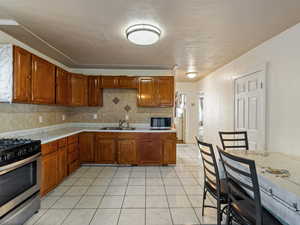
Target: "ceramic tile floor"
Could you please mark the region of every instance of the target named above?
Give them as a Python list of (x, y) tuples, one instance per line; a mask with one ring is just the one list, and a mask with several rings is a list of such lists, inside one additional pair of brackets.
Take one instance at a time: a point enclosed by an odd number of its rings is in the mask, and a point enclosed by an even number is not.
[(41, 210), (28, 221), (25, 225), (136, 225), (181, 225), (204, 224), (216, 224), (216, 210), (207, 208), (206, 207), (205, 216), (201, 216), (202, 197), (203, 191), (202, 187), (203, 179), (202, 163), (197, 148), (192, 145), (178, 145), (177, 147), (177, 165), (166, 167), (111, 167), (107, 166), (91, 167), (84, 166), (80, 168), (73, 174), (60, 184), (57, 188), (42, 199)]

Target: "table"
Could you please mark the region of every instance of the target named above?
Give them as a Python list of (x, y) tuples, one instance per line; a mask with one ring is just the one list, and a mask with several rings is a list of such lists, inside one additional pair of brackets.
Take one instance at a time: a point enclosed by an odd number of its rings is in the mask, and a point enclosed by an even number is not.
[[(284, 224), (291, 225), (300, 225), (300, 157), (286, 155), (281, 153), (273, 152), (265, 153), (261, 151), (230, 150), (226, 151), (234, 155), (245, 158), (250, 159), (255, 161), (257, 170), (261, 194), (262, 205), (267, 209)], [(284, 178), (265, 172), (265, 167), (270, 167), (274, 169), (288, 169), (290, 176)], [(220, 177), (224, 178), (225, 176), (223, 167), (220, 161), (219, 162)]]

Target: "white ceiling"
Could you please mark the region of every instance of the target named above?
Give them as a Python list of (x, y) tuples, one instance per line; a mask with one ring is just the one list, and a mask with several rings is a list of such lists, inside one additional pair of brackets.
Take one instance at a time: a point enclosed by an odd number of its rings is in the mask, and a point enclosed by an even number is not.
[[(185, 80), (184, 72), (192, 70), (198, 71), (200, 75), (204, 75), (225, 64), (266, 40), (288, 28), (300, 21), (300, 0), (294, 0), (285, 1), (279, 0), (109, 0), (53, 0), (49, 1), (33, 0), (0, 0), (0, 19), (14, 19), (23, 26), (0, 26), (2, 30), (42, 52), (56, 59), (70, 67), (79, 68), (108, 68), (169, 69), (178, 64), (177, 81)], [(124, 30), (130, 25), (137, 23), (149, 23), (159, 26), (162, 31), (162, 39), (156, 44), (149, 47), (136, 46), (125, 39)]]

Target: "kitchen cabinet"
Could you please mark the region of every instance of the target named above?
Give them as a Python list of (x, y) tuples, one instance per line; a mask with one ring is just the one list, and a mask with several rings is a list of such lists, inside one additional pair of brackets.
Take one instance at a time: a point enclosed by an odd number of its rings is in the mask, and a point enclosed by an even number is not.
[(117, 88), (119, 84), (119, 81), (117, 76), (102, 76), (102, 88)]
[(56, 104), (61, 105), (68, 105), (69, 101), (69, 79), (69, 73), (66, 71), (60, 68), (56, 68)]
[(157, 102), (160, 107), (172, 107), (174, 104), (174, 77), (169, 76), (165, 76), (163, 77), (159, 77), (155, 78), (157, 81), (156, 86), (157, 84), (157, 88), (158, 96), (157, 94), (158, 99)]
[(137, 87), (136, 77), (122, 76), (123, 77), (119, 77), (119, 88), (125, 88), (132, 89), (136, 89)]
[(164, 77), (140, 77), (138, 80), (138, 96), (137, 94), (138, 102), (138, 106), (147, 107), (172, 107), (174, 104), (174, 79), (175, 78), (166, 76)]
[(32, 62), (31, 84), (31, 99), (32, 103), (43, 104), (54, 104), (55, 102), (55, 66), (47, 61), (41, 58), (34, 55), (32, 55), (31, 60), (32, 58), (31, 64)]
[(116, 142), (115, 138), (111, 137), (111, 138), (108, 137), (104, 138), (100, 136), (102, 135), (96, 135), (95, 152), (95, 162), (98, 163), (108, 164), (112, 164), (116, 163)]
[(88, 81), (89, 88), (88, 101), (88, 105), (91, 106), (102, 106), (103, 104), (103, 90), (101, 87), (101, 77), (99, 76), (89, 76)]
[(31, 53), (19, 47), (15, 46), (13, 48), (13, 58), (14, 56), (13, 65), (13, 102), (22, 102), (27, 103), (31, 101)]
[(74, 172), (74, 171), (80, 167), (79, 154), (78, 135), (72, 135), (74, 136), (70, 136), (67, 138), (68, 150), (68, 174), (70, 174)]
[(163, 160), (162, 148), (161, 141), (158, 134), (154, 136), (152, 135), (151, 134), (149, 138), (143, 138), (139, 140), (138, 141), (138, 163), (143, 165), (146, 164), (162, 164)]
[(137, 88), (136, 77), (122, 76), (102, 76), (102, 88), (129, 88), (133, 89)]
[(118, 140), (117, 142), (118, 154), (118, 163), (121, 164), (137, 164), (137, 147), (136, 140), (134, 139), (126, 139), (122, 140)]
[(94, 133), (90, 133), (84, 132), (86, 133), (81, 133), (79, 136), (79, 154), (80, 162), (83, 163), (89, 163), (94, 162), (95, 159), (94, 154), (94, 141), (95, 135)]
[(66, 177), (68, 173), (67, 160), (67, 153), (68, 151), (67, 146), (66, 146), (59, 149), (57, 155), (58, 153), (58, 182), (60, 182)]
[(138, 80), (138, 91), (137, 100), (138, 106), (156, 106), (158, 105), (156, 101), (157, 101), (156, 91), (155, 84), (155, 78), (151, 77), (140, 77)]
[(58, 165), (58, 156), (56, 151), (53, 152), (42, 157), (41, 166), (41, 193), (42, 197), (44, 195), (55, 188), (57, 184), (58, 180), (58, 169), (57, 171)]
[(88, 77), (83, 75), (75, 74), (71, 74), (70, 77), (71, 92), (70, 96), (71, 100), (71, 105), (76, 106), (87, 106), (88, 104)]
[(164, 164), (176, 164), (176, 139), (167, 139), (163, 141), (162, 142), (163, 149), (164, 155)]

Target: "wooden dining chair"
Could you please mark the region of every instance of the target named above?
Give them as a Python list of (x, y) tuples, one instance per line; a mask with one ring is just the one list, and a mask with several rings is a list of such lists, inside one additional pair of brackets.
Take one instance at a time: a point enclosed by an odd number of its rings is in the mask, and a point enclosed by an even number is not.
[[(206, 207), (213, 208), (217, 208), (217, 225), (221, 224), (223, 214), (227, 206), (227, 201), (228, 198), (227, 193), (226, 180), (219, 177), (219, 172), (212, 144), (206, 143), (201, 141), (196, 137), (195, 137), (200, 151), (203, 164), (204, 176), (204, 187), (202, 207), (202, 216), (204, 216), (204, 210)], [(217, 202), (217, 207), (210, 205), (205, 205), (206, 195), (207, 197), (207, 191)], [(222, 209), (221, 207), (222, 204), (226, 204)]]
[[(232, 224), (233, 220), (235, 224), (248, 225), (281, 225), (281, 223), (270, 213), (262, 206), (261, 201), (260, 191), (256, 169), (255, 162), (251, 160), (236, 156), (226, 152), (218, 146), (217, 146), (224, 169), (228, 191), (228, 212), (227, 217), (226, 224)], [(241, 191), (245, 190), (246, 192)]]
[(224, 150), (229, 149), (240, 149), (249, 150), (248, 137), (247, 132), (245, 131), (232, 131), (228, 132), (223, 131), (219, 131), (219, 135), (221, 140), (222, 146)]

